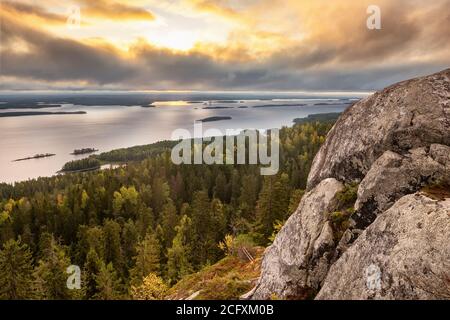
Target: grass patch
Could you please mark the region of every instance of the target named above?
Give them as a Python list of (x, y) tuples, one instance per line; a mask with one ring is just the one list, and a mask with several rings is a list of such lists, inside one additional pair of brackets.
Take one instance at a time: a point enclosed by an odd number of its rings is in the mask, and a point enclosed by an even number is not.
[(255, 249), (255, 260), (251, 262), (243, 260), (236, 256), (228, 256), (211, 266), (206, 267), (202, 270), (194, 274), (185, 277), (172, 287), (168, 292), (166, 299), (176, 300), (185, 299), (194, 293), (200, 291), (199, 295), (194, 299), (199, 300), (231, 300), (238, 299), (243, 294), (251, 290), (255, 284), (255, 280), (259, 277), (261, 261), (263, 255), (264, 249), (259, 247)]

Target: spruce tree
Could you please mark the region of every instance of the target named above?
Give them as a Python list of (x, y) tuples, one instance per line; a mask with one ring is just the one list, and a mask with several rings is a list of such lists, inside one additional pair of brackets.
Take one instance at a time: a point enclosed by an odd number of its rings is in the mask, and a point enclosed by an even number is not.
[(169, 199), (167, 203), (163, 208), (161, 220), (162, 220), (161, 225), (163, 231), (163, 235), (164, 243), (161, 244), (166, 248), (170, 246), (176, 234), (175, 228), (178, 223), (178, 219), (177, 210), (172, 200)]
[(168, 274), (167, 275), (170, 283), (176, 283), (180, 279), (188, 274), (192, 273), (193, 269), (189, 259), (191, 252), (189, 245), (190, 240), (189, 237), (189, 231), (191, 228), (192, 221), (188, 216), (184, 215), (181, 220), (179, 225), (176, 228), (177, 233), (173, 241), (172, 247), (168, 251), (168, 263), (167, 261)]
[(288, 177), (285, 173), (280, 176), (266, 177), (257, 203), (257, 210), (258, 228), (264, 239), (262, 244), (266, 244), (267, 239), (274, 232), (274, 223), (278, 220), (284, 220), (288, 209), (289, 201), (289, 195), (290, 193), (288, 185)]
[(21, 239), (15, 240), (11, 239), (4, 244), (3, 248), (0, 252), (0, 299), (6, 299), (13, 300), (30, 298), (32, 295), (31, 289), (32, 277), (32, 259), (30, 251), (27, 245), (21, 243)]
[(103, 262), (99, 258), (95, 250), (91, 248), (87, 255), (86, 262), (84, 266), (83, 275), (83, 284), (84, 294), (86, 299), (92, 299), (97, 293), (97, 285), (96, 278), (100, 271), (101, 266)]
[(159, 243), (154, 233), (148, 233), (143, 241), (138, 244), (136, 248), (137, 255), (133, 259), (135, 263), (134, 267), (130, 271), (131, 282), (133, 285), (137, 285), (141, 283), (143, 278), (147, 276), (148, 274), (153, 273), (160, 275), (161, 271), (160, 260), (160, 248)]
[(114, 269), (112, 263), (106, 264), (102, 262), (100, 268), (98, 275), (96, 277), (96, 288), (97, 292), (94, 296), (95, 299), (102, 300), (114, 300), (122, 298), (120, 294), (121, 288), (121, 283), (116, 271)]
[[(63, 300), (71, 298), (71, 293), (68, 288), (67, 285), (68, 274), (66, 272), (67, 268), (70, 264), (70, 261), (62, 247), (61, 247), (51, 235), (47, 248), (43, 249), (43, 253), (34, 272), (34, 285), (36, 294), (38, 298), (52, 300)], [(47, 243), (48, 238), (44, 241)]]
[(112, 263), (117, 269), (121, 270), (123, 263), (121, 248), (121, 239), (120, 235), (121, 233), (121, 229), (120, 224), (113, 220), (106, 220), (104, 224), (103, 230), (104, 234), (104, 261), (107, 263)]

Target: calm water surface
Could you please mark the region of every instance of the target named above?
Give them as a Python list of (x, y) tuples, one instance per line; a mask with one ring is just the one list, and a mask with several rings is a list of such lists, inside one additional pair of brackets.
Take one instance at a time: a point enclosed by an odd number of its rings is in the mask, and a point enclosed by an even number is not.
[[(237, 103), (216, 102), (209, 105), (173, 101), (155, 102), (156, 108), (143, 108), (139, 106), (89, 106), (66, 104), (59, 108), (40, 109), (35, 111), (87, 111), (85, 115), (54, 115), (0, 118), (1, 137), (0, 142), (0, 181), (9, 183), (44, 176), (54, 175), (66, 162), (88, 156), (74, 156), (69, 154), (75, 149), (93, 147), (102, 152), (118, 148), (147, 144), (162, 140), (170, 139), (174, 129), (183, 128), (193, 131), (194, 121), (213, 116), (231, 116), (232, 120), (203, 123), (203, 129), (216, 128), (220, 130), (253, 128), (258, 129), (279, 128), (283, 126), (291, 126), (294, 118), (300, 118), (319, 113), (340, 112), (349, 106), (340, 100), (319, 100), (293, 99), (288, 100), (259, 101), (255, 100), (241, 100)], [(32, 156), (43, 153), (55, 153), (54, 157), (17, 162), (11, 162), (16, 159)], [(275, 104), (294, 104), (308, 104), (304, 106), (294, 106), (263, 108), (251, 108), (256, 105)], [(203, 109), (218, 106), (232, 107), (229, 109)], [(321, 102), (334, 103), (334, 105), (314, 105)], [(6, 113), (16, 110), (0, 110)], [(238, 108), (245, 105), (249, 108)]]

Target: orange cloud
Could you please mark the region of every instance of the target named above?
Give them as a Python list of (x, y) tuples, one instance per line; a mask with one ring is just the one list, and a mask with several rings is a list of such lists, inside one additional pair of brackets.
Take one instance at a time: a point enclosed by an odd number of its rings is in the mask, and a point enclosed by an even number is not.
[(0, 7), (3, 12), (8, 15), (18, 17), (29, 22), (38, 24), (43, 22), (47, 24), (65, 24), (67, 20), (67, 17), (57, 14), (48, 12), (46, 9), (40, 6), (32, 5), (25, 3), (16, 2), (8, 1), (0, 1)]
[(143, 8), (134, 6), (130, 4), (122, 2), (117, 1), (99, 0), (91, 1), (93, 0), (78, 0), (78, 3), (83, 6), (81, 7), (83, 15), (89, 16), (109, 19), (116, 20), (154, 20), (155, 16), (149, 11)]
[[(65, 12), (49, 5), (53, 0), (42, 0), (39, 7), (23, 2), (5, 1), (0, 14), (14, 23), (4, 28), (8, 33), (2, 43), (2, 60), (9, 77), (33, 79), (33, 81), (75, 81), (79, 83), (109, 85), (141, 88), (147, 86), (160, 89), (243, 88), (299, 89), (308, 88), (327, 89), (374, 89), (385, 85), (390, 81), (436, 71), (450, 64), (450, 32), (444, 27), (450, 24), (450, 0), (417, 0), (377, 1), (382, 11), (382, 29), (373, 31), (366, 28), (367, 8), (371, 0), (348, 1), (344, 0), (175, 0), (177, 7), (168, 13), (160, 6), (156, 11), (164, 17), (153, 24), (142, 24), (155, 18), (146, 5), (157, 0), (121, 0), (109, 1), (71, 0), (81, 6), (82, 16), (90, 25), (77, 32), (70, 32), (58, 25), (67, 19), (54, 12)], [(179, 9), (183, 5), (196, 10), (187, 16)], [(176, 50), (184, 39), (192, 49)], [(173, 41), (158, 42), (158, 36), (168, 38), (172, 32)], [(220, 37), (203, 37), (224, 30)], [(154, 28), (151, 35), (146, 34), (146, 29)], [(205, 29), (199, 31), (198, 22)]]

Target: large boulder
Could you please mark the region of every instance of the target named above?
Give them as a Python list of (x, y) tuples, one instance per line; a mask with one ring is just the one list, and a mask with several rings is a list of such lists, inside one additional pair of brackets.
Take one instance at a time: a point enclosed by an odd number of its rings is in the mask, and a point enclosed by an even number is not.
[(266, 251), (262, 264), (262, 274), (256, 287), (248, 298), (257, 299), (269, 299), (275, 297), (285, 299), (302, 299), (314, 297), (326, 275), (330, 264), (332, 250), (335, 246), (332, 229), (327, 220), (327, 213), (332, 212), (335, 208), (338, 202), (336, 198), (338, 192), (343, 190), (344, 185), (334, 179), (326, 179), (310, 192), (303, 197), (297, 210), (288, 220), (277, 236), (275, 241)]
[(378, 214), (386, 210), (396, 202), (400, 198), (405, 195), (413, 193), (428, 185), (450, 182), (450, 147), (433, 143), (430, 147), (423, 147), (414, 149), (403, 155), (391, 151), (387, 151), (378, 159), (374, 163), (360, 184), (358, 190), (358, 195), (355, 207), (357, 214), (353, 217), (357, 222), (358, 228), (363, 228), (371, 223)]
[[(448, 242), (450, 238), (450, 178), (450, 69), (436, 74), (403, 82), (392, 86), (352, 106), (339, 118), (313, 162), (308, 181), (308, 192), (303, 198), (298, 209), (290, 218), (277, 236), (272, 246), (267, 249), (262, 265), (262, 272), (258, 284), (245, 298), (266, 299), (273, 297), (288, 299), (316, 298), (321, 299), (442, 299), (450, 297), (450, 259)], [(357, 200), (354, 204), (354, 185), (349, 182), (359, 182)], [(426, 190), (427, 195), (417, 194), (419, 190)]]
[(450, 299), (450, 199), (440, 200), (433, 200), (422, 194), (413, 194), (402, 197), (387, 211), (379, 215), (376, 219), (358, 238), (353, 244), (330, 269), (322, 287), (315, 299)]
[(308, 189), (310, 190), (325, 178), (334, 178), (340, 181), (362, 180), (372, 165), (384, 152), (389, 150), (401, 154), (415, 148), (428, 146), (434, 143), (445, 145), (450, 145), (450, 68), (441, 72), (425, 77), (417, 78), (396, 84), (376, 93), (352, 106), (344, 112), (330, 132), (324, 144), (316, 156), (308, 178)]

